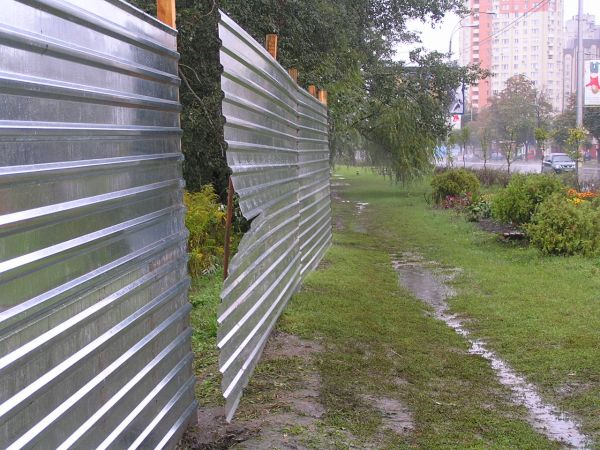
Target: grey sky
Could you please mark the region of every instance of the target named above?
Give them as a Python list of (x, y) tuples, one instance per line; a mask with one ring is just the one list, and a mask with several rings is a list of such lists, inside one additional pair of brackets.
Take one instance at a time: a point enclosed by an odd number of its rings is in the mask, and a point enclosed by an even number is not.
[[(421, 32), (422, 44), (410, 45), (402, 45), (397, 49), (396, 60), (408, 60), (408, 55), (411, 50), (416, 47), (424, 47), (430, 50), (436, 50), (444, 53), (448, 53), (450, 35), (453, 29), (460, 19), (457, 15), (449, 14), (441, 24), (433, 30), (430, 24), (423, 24), (418, 21), (411, 22), (411, 29), (417, 31)], [(600, 24), (600, 0), (584, 0), (584, 13), (591, 14), (596, 16), (596, 23)], [(577, 15), (578, 0), (564, 0), (565, 20), (569, 19)], [(452, 43), (453, 47), (453, 52), (456, 58), (458, 50), (459, 33), (458, 32), (453, 35)]]

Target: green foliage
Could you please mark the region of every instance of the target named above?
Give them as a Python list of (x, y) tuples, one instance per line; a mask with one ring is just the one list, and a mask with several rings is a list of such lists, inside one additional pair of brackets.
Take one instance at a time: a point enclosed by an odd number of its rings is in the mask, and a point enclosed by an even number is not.
[[(220, 41), (218, 37), (217, 25), (219, 19), (218, 2), (211, 0), (177, 0), (178, 51), (180, 52), (179, 75), (182, 79), (180, 91), (180, 101), (182, 105), (181, 126), (184, 132), (182, 138), (182, 151), (185, 156), (183, 172), (187, 188), (191, 191), (197, 191), (207, 184), (213, 184), (222, 202), (226, 201), (227, 180), (229, 169), (226, 163), (221, 106), (222, 96), (220, 86), (221, 66), (219, 60)], [(131, 0), (131, 3), (152, 15), (156, 16), (156, 0)]]
[(587, 136), (587, 132), (584, 128), (576, 127), (568, 129), (568, 135), (566, 143), (566, 152), (572, 160), (576, 162), (580, 162), (582, 158), (581, 147), (585, 141)]
[(566, 196), (559, 194), (554, 194), (540, 204), (531, 221), (525, 228), (532, 244), (541, 250), (544, 254), (557, 255), (567, 255), (582, 254), (588, 256), (598, 255), (600, 251), (600, 212), (588, 202), (584, 202), (577, 204), (568, 200)]
[(440, 204), (446, 197), (451, 196), (456, 197), (468, 195), (474, 196), (478, 193), (480, 186), (479, 179), (472, 173), (463, 169), (457, 170), (448, 170), (434, 176), (431, 183), (433, 190), (433, 198), (436, 204)]
[(197, 193), (184, 192), (184, 202), (187, 209), (185, 224), (190, 233), (188, 242), (189, 262), (189, 269), (192, 276), (214, 272), (222, 262), (224, 248), (225, 222), (226, 214), (219, 202), (219, 198), (211, 185), (206, 185)]
[(495, 197), (492, 207), (492, 215), (495, 219), (507, 223), (522, 224), (529, 223), (539, 204), (552, 195), (558, 193), (566, 194), (565, 187), (559, 178), (553, 175), (539, 174), (532, 174), (528, 175), (516, 174), (512, 177), (506, 188), (502, 189)]
[(510, 171), (510, 165), (516, 157), (516, 151), (522, 144), (531, 143), (535, 137), (535, 129), (550, 120), (551, 106), (542, 94), (536, 90), (534, 82), (528, 79), (523, 75), (517, 75), (507, 80), (505, 89), (497, 95), (492, 98), (490, 108), (491, 122), (499, 139)]
[(541, 127), (535, 128), (534, 134), (537, 145), (538, 156), (540, 156), (544, 153), (547, 141), (550, 139), (551, 135), (549, 131)]
[(474, 199), (465, 209), (465, 216), (468, 221), (473, 222), (477, 222), (483, 219), (491, 218), (491, 211), (492, 199), (490, 195), (486, 195), (484, 194)]
[(564, 149), (567, 145), (568, 133), (569, 129), (576, 127), (575, 97), (571, 96), (565, 109), (565, 110), (554, 119), (553, 124), (552, 139), (557, 144), (560, 149)]

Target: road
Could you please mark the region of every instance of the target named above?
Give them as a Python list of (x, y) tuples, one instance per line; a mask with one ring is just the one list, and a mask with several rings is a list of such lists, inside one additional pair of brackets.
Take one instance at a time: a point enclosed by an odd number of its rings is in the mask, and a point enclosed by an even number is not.
[[(600, 182), (600, 165), (595, 161), (589, 161), (582, 164), (579, 169), (581, 181), (590, 182)], [(518, 161), (511, 164), (511, 172), (528, 173), (541, 173), (541, 161), (530, 161), (526, 162)], [(499, 161), (488, 161), (486, 167), (491, 169), (506, 170), (507, 166), (505, 162)], [(483, 169), (484, 165), (482, 161), (467, 161), (465, 166), (472, 168)], [(462, 161), (457, 161), (454, 167), (462, 167)]]

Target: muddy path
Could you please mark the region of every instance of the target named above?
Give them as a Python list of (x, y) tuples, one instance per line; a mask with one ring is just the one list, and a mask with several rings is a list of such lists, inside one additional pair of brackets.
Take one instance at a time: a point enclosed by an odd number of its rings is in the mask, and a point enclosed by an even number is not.
[(465, 319), (449, 312), (448, 300), (456, 294), (448, 283), (462, 272), (458, 268), (444, 268), (435, 262), (427, 261), (418, 253), (406, 252), (392, 257), (392, 264), (399, 276), (399, 282), (416, 297), (431, 307), (434, 316), (467, 340), (470, 346), (469, 353), (483, 357), (489, 362), (500, 383), (510, 389), (513, 394), (511, 400), (517, 405), (525, 407), (528, 412), (528, 421), (536, 430), (550, 439), (562, 443), (570, 448), (583, 449), (590, 448), (590, 439), (581, 432), (581, 426), (573, 418), (562, 412), (555, 406), (543, 400), (536, 387), (510, 367), (510, 365), (491, 350), (485, 341), (474, 338), (465, 326)]

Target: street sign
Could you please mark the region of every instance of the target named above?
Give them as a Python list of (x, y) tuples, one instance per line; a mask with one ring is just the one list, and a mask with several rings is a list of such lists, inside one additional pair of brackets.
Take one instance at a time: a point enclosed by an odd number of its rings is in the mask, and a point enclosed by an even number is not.
[(454, 99), (450, 107), (450, 114), (455, 115), (461, 115), (465, 113), (465, 86), (463, 82), (456, 91), (454, 97)]

